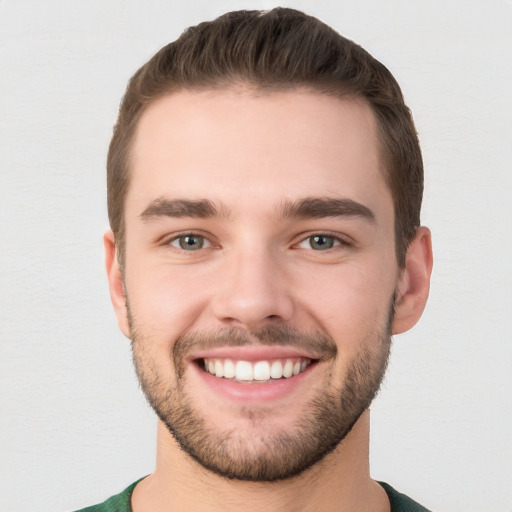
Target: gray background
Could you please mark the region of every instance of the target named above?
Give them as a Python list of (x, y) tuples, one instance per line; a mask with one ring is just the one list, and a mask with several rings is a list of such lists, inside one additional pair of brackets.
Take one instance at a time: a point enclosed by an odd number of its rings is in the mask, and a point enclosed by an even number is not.
[[(130, 74), (159, 48), (174, 38), (187, 26), (238, 8), (272, 8), (274, 1), (49, 0), (45, 1), (0, 0), (0, 511), (5, 512), (64, 511), (100, 501), (153, 470), (156, 421), (142, 398), (131, 366), (129, 344), (117, 330), (104, 276), (101, 237), (107, 227), (104, 168), (106, 151), (120, 98)], [(435, 263), (430, 304), (417, 328), (395, 339), (392, 363), (381, 394), (373, 406), (371, 454), (372, 474), (440, 512), (512, 511), (512, 269), (512, 171), (512, 63), (512, 2), (503, 0), (343, 1), (289, 1), (283, 3), (316, 15), (368, 49), (391, 69), (402, 85), (420, 132), (427, 173), (423, 222), (433, 230)]]

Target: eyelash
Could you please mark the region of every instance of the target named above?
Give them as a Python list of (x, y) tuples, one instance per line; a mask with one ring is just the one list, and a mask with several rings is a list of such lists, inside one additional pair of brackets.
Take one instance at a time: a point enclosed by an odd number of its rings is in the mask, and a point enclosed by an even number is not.
[(180, 239), (184, 239), (188, 237), (193, 237), (200, 238), (202, 241), (207, 243), (207, 246), (205, 248), (202, 244), (199, 249), (207, 248), (214, 245), (212, 241), (206, 236), (204, 234), (192, 232), (184, 232), (186, 233), (181, 233), (174, 235), (170, 239), (165, 240), (164, 245), (170, 246), (179, 251), (186, 252), (194, 252), (196, 251), (184, 249), (183, 247), (177, 247), (171, 244), (174, 242), (178, 242), (179, 244)]
[(300, 245), (309, 241), (310, 247), (305, 250), (315, 250), (311, 246), (311, 241), (315, 238), (322, 238), (320, 237), (331, 239), (333, 240), (333, 245), (322, 250), (318, 250), (314, 252), (326, 252), (330, 250), (334, 250), (337, 248), (349, 248), (353, 246), (353, 243), (346, 238), (348, 237), (343, 237), (338, 234), (327, 232), (312, 232), (314, 233), (307, 234), (307, 236), (302, 235), (300, 241), (293, 246), (296, 248), (301, 249)]
[[(291, 248), (298, 249), (312, 250), (315, 252), (326, 252), (339, 247), (352, 247), (353, 243), (348, 240), (344, 237), (327, 232), (313, 232), (306, 236), (302, 235), (298, 243), (295, 243)], [(204, 234), (193, 232), (186, 232), (177, 234), (164, 241), (164, 245), (172, 247), (181, 252), (196, 252), (202, 249), (213, 247), (215, 244)], [(188, 250), (181, 246), (180, 239), (184, 239), (187, 237), (195, 237), (201, 239), (201, 246), (194, 250)], [(331, 239), (333, 245), (324, 249), (315, 250), (312, 246), (312, 241), (316, 238), (322, 238)], [(307, 243), (309, 240), (310, 248), (300, 247), (303, 243)], [(177, 242), (181, 247), (173, 245), (173, 242)], [(206, 242), (206, 248), (204, 245)]]

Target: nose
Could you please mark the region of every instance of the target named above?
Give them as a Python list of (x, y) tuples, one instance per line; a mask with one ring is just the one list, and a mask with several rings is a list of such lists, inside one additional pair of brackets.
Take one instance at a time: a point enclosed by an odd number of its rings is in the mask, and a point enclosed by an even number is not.
[(213, 302), (213, 311), (216, 319), (225, 325), (232, 327), (242, 327), (249, 330), (256, 330), (272, 323), (289, 321), (293, 314), (294, 304), (291, 296), (290, 283), (279, 261), (269, 251), (261, 250), (241, 251), (231, 255), (224, 263), (224, 271), (219, 273), (215, 295)]

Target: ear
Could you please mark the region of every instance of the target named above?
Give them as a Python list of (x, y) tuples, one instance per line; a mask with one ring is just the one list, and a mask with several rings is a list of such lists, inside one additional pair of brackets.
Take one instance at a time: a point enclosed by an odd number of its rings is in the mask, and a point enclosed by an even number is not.
[(114, 235), (112, 231), (108, 230), (103, 237), (105, 253), (105, 263), (111, 299), (120, 329), (126, 337), (130, 338), (130, 331), (128, 317), (127, 302), (123, 280), (118, 260)]
[(421, 316), (425, 307), (429, 293), (430, 279), (433, 263), (431, 236), (430, 230), (425, 227), (420, 227), (408, 248), (406, 256), (405, 268), (401, 270), (398, 281), (395, 303), (395, 315), (392, 328), (393, 334), (399, 334), (408, 330), (416, 324)]

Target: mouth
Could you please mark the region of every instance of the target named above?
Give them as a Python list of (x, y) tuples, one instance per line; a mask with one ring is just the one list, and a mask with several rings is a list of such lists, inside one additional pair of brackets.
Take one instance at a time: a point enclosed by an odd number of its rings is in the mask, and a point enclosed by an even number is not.
[(238, 404), (244, 407), (249, 405), (257, 407), (288, 403), (285, 401), (295, 401), (309, 393), (312, 376), (316, 374), (323, 361), (310, 351), (306, 353), (301, 349), (285, 346), (266, 347), (259, 345), (232, 346), (218, 347), (194, 354), (188, 361), (192, 378), (197, 378), (199, 396), (210, 404)]
[(268, 383), (292, 378), (302, 373), (316, 361), (309, 358), (300, 357), (251, 361), (247, 360), (237, 360), (229, 358), (211, 357), (206, 358), (201, 358), (196, 360), (197, 365), (205, 372), (219, 379), (227, 380), (240, 383)]

